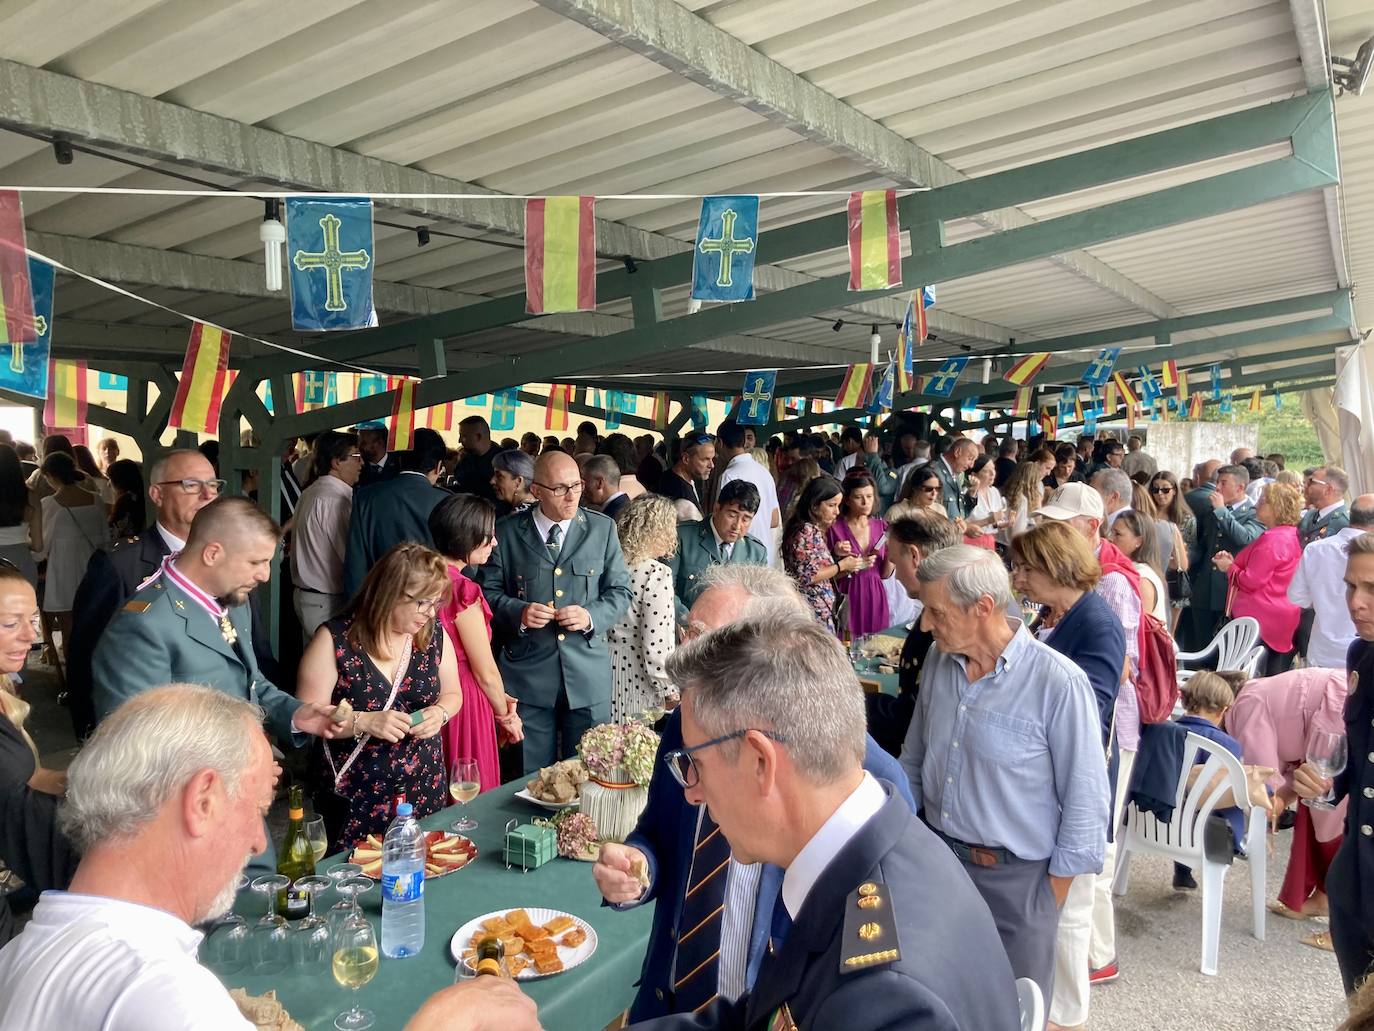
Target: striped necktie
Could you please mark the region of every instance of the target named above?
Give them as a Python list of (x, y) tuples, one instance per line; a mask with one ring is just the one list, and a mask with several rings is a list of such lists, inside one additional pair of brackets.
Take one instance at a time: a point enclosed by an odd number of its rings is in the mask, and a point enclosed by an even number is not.
[(546, 540), (546, 547), (552, 561), (557, 562), (561, 549), (561, 527), (557, 524), (553, 524), (550, 528)]
[(717, 996), (722, 921), (731, 847), (703, 807), (679, 924), (679, 933), (674, 971), (674, 1011), (680, 1013), (698, 1011)]

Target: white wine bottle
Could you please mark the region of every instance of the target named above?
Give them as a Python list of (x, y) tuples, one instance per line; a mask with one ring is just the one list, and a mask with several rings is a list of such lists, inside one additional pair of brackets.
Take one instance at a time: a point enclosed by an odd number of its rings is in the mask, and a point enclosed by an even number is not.
[[(305, 832), (302, 789), (298, 784), (290, 788), (287, 829), (278, 855), (277, 872), (287, 877), (292, 884), (300, 878), (313, 875), (316, 869), (314, 849)], [(310, 906), (308, 893), (296, 890), (289, 886), (278, 894), (278, 912), (289, 920), (303, 919), (308, 913)]]

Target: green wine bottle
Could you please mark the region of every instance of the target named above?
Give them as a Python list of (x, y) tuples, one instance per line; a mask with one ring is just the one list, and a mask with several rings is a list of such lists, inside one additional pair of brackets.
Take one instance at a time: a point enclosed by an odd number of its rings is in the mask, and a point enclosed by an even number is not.
[(304, 830), (303, 792), (299, 784), (290, 788), (288, 823), (283, 841), (278, 854), (277, 872), (287, 877), (291, 883), (279, 893), (277, 901), (278, 913), (290, 920), (303, 919), (309, 912), (309, 898), (306, 892), (298, 891), (290, 886), (299, 878), (313, 875), (316, 869), (313, 848)]

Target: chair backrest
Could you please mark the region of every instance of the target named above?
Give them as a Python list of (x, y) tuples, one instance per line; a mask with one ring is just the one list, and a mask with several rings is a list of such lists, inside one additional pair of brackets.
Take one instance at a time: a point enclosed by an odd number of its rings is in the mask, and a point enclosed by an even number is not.
[[(1249, 810), (1247, 781), (1241, 762), (1221, 745), (1189, 731), (1186, 736), (1175, 794), (1172, 819), (1166, 824), (1150, 813), (1141, 811), (1133, 804), (1128, 804), (1126, 818), (1128, 833), (1147, 844), (1150, 849), (1178, 855), (1198, 856), (1202, 854), (1204, 829), (1207, 820), (1229, 788), (1242, 809)], [(1199, 759), (1205, 756), (1190, 787), (1189, 776)]]
[(1218, 651), (1217, 670), (1240, 670), (1259, 641), (1260, 629), (1258, 621), (1251, 617), (1240, 617), (1230, 621), (1221, 628), (1214, 641)]
[(1023, 1031), (1042, 1031), (1045, 1025), (1045, 1016), (1043, 995), (1038, 984), (1032, 979), (1023, 977), (1016, 980), (1016, 985), (1020, 1010), (1020, 1026)]
[(1263, 645), (1256, 645), (1238, 668), (1245, 675), (1248, 681), (1256, 678), (1265, 656), (1265, 651)]

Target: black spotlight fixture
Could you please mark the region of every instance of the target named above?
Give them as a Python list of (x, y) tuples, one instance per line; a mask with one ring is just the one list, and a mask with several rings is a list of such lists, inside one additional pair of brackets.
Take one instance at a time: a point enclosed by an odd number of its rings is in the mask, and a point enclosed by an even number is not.
[(426, 226), (422, 226), (417, 228), (416, 232), (417, 236), (417, 246), (422, 247), (427, 246), (431, 240), (430, 229)]
[(71, 165), (74, 161), (74, 152), (71, 143), (67, 140), (59, 138), (53, 140), (53, 147), (55, 159), (59, 165)]
[(843, 319), (837, 319), (832, 326), (832, 330), (837, 333), (840, 332), (844, 325)]
[(637, 264), (631, 255), (625, 255), (622, 259), (627, 274), (634, 274), (638, 272)]

